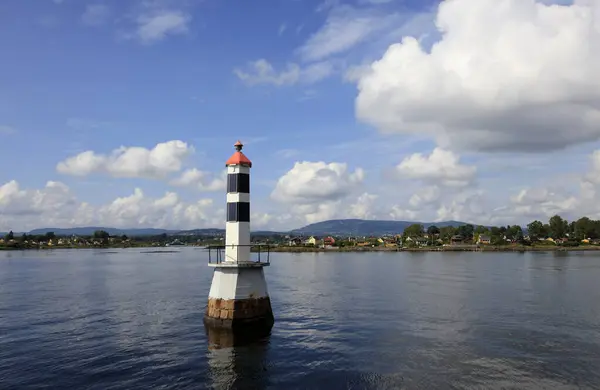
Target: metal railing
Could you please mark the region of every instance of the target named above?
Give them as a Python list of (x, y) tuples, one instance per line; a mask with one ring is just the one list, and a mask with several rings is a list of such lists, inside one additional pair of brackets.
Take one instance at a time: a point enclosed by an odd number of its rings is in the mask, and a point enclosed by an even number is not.
[[(272, 246), (268, 244), (250, 244), (246, 245), (230, 244), (228, 245), (210, 245), (205, 248), (208, 249), (209, 257), (209, 264), (219, 264), (228, 261), (237, 263), (240, 256), (240, 248), (250, 248), (250, 261), (255, 263), (264, 264), (270, 264), (270, 249)], [(235, 259), (231, 258), (226, 258), (226, 248), (231, 248), (236, 250), (236, 254)], [(255, 254), (255, 260), (252, 260), (252, 254)]]

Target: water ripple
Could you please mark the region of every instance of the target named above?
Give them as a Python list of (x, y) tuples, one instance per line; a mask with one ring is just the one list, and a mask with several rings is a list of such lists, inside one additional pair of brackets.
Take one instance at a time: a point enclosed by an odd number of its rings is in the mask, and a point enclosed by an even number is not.
[(243, 389), (250, 388), (297, 389), (316, 388), (339, 389), (371, 389), (492, 388), (553, 389), (600, 388), (600, 290), (596, 288), (600, 275), (600, 257), (587, 254), (495, 254), (453, 253), (277, 254), (266, 273), (276, 319), (271, 336), (257, 343), (238, 348), (209, 349), (202, 319), (212, 272), (206, 265), (205, 253), (185, 248), (174, 254), (147, 255), (133, 250), (106, 251), (94, 250), (0, 253), (0, 389), (48, 388), (107, 389)]

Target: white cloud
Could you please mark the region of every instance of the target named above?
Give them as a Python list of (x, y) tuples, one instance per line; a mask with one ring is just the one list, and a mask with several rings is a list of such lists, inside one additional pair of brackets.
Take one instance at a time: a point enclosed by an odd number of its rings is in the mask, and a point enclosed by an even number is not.
[(299, 82), (308, 83), (313, 83), (325, 78), (333, 72), (333, 65), (328, 62), (315, 63), (305, 67), (300, 67), (298, 64), (292, 63), (287, 64), (284, 70), (277, 71), (266, 59), (259, 59), (248, 64), (247, 68), (243, 70), (238, 68), (234, 69), (234, 74), (247, 85), (252, 86), (262, 84), (268, 84), (278, 86), (292, 85)]
[(104, 24), (108, 19), (110, 15), (110, 11), (109, 7), (104, 4), (88, 4), (81, 18), (82, 22), (87, 25), (92, 26), (98, 26)]
[(181, 174), (181, 176), (171, 181), (171, 185), (178, 186), (192, 187), (202, 191), (223, 191), (226, 189), (227, 171), (223, 171), (220, 176), (215, 176), (210, 173), (193, 168), (185, 171)]
[(398, 18), (398, 14), (385, 14), (375, 10), (367, 10), (355, 8), (347, 5), (333, 7), (329, 14), (326, 22), (323, 27), (316, 32), (298, 49), (298, 53), (304, 61), (318, 61), (333, 55), (342, 53), (371, 37), (375, 33), (390, 27)]
[(0, 186), (0, 214), (4, 215), (8, 214), (17, 216), (36, 215), (52, 211), (52, 208), (60, 209), (75, 205), (74, 197), (67, 186), (62, 183), (53, 181), (48, 181), (43, 189), (37, 190), (25, 190), (21, 189), (17, 181), (13, 180)]
[(377, 127), (382, 131), (430, 135), (440, 146), (476, 150), (502, 150), (525, 151), (553, 150), (574, 144), (597, 140), (600, 136), (600, 1), (581, 0), (566, 6), (549, 6), (530, 0), (454, 0), (440, 3), (436, 23), (443, 37), (427, 52), (416, 39), (408, 37), (390, 47), (382, 58), (372, 64), (370, 71), (360, 76), (356, 109), (358, 118)]
[(278, 72), (274, 68), (266, 59), (259, 59), (249, 64), (247, 72), (239, 69), (234, 69), (234, 74), (241, 80), (248, 85), (266, 84), (270, 84), (278, 86), (295, 84), (300, 79), (300, 67), (295, 64), (288, 64), (285, 69)]
[(218, 227), (224, 223), (224, 219), (220, 218), (217, 221), (212, 199), (203, 199), (193, 203), (182, 202), (176, 193), (168, 192), (161, 198), (155, 199), (146, 197), (141, 189), (136, 188), (133, 194), (125, 197), (121, 197), (106, 205), (99, 207), (97, 212), (100, 223), (118, 227), (144, 226), (148, 227), (171, 228)]
[(164, 40), (168, 35), (182, 35), (188, 33), (189, 29), (189, 25), (192, 19), (191, 15), (183, 11), (177, 10), (158, 10), (158, 11), (143, 13), (136, 17), (136, 22), (137, 26), (135, 36), (144, 44), (150, 44)]
[(493, 220), (512, 221), (516, 219), (537, 219), (546, 220), (553, 215), (558, 214), (566, 218), (574, 219), (586, 216), (596, 219), (600, 218), (600, 174), (600, 149), (592, 153), (589, 158), (589, 171), (579, 174), (574, 178), (579, 187), (572, 188), (571, 183), (566, 181), (557, 182), (554, 178), (550, 177), (548, 181), (551, 185), (545, 186), (527, 187), (520, 190), (510, 198), (510, 202), (505, 206), (498, 207), (494, 212)]
[(153, 149), (147, 149), (143, 147), (120, 147), (108, 155), (98, 154), (92, 151), (86, 151), (58, 163), (56, 168), (59, 173), (76, 176), (85, 176), (95, 173), (104, 173), (114, 177), (133, 178), (162, 178), (170, 174), (181, 170), (183, 161), (186, 157), (194, 151), (193, 147), (182, 141), (175, 140), (157, 144)]
[(347, 164), (343, 163), (307, 162), (296, 162), (294, 167), (279, 179), (271, 195), (273, 199), (285, 203), (290, 203), (309, 204), (342, 199), (361, 184), (364, 178), (364, 172), (361, 168), (357, 168), (353, 173), (348, 170)]
[(560, 214), (572, 216), (574, 211), (579, 207), (583, 205), (582, 200), (563, 191), (555, 191), (548, 188), (527, 188), (522, 190), (516, 195), (511, 197), (511, 205), (504, 210), (512, 217), (517, 216), (521, 217), (540, 218), (544, 219), (556, 214)]
[(331, 75), (335, 71), (335, 67), (333, 63), (328, 61), (324, 61), (320, 62), (316, 62), (302, 68), (301, 81), (308, 83), (314, 83), (326, 78)]
[(370, 215), (370, 207), (375, 201), (376, 195), (366, 193), (356, 197), (356, 191), (360, 188), (365, 176), (364, 171), (359, 167), (353, 172), (348, 170), (347, 164), (343, 163), (307, 162), (296, 162), (294, 167), (278, 180), (270, 196), (284, 207), (283, 215), (272, 222), (278, 225), (285, 224), (289, 230), (290, 226), (301, 226), (308, 223), (312, 223), (334, 218), (347, 217), (351, 215), (355, 217)]
[(485, 209), (485, 196), (484, 192), (480, 190), (474, 191), (466, 191), (458, 194), (448, 201), (441, 204), (437, 210), (437, 216), (435, 219), (436, 222), (453, 220), (470, 223), (481, 223), (484, 221), (489, 220), (490, 216), (489, 212)]
[(396, 169), (400, 177), (431, 181), (445, 185), (459, 187), (469, 185), (474, 178), (476, 171), (476, 167), (459, 164), (459, 157), (452, 152), (437, 147), (428, 157), (418, 152), (406, 158), (396, 167)]
[(409, 205), (414, 208), (419, 208), (424, 206), (429, 205), (439, 200), (441, 195), (440, 187), (436, 186), (430, 186), (419, 189), (411, 196), (409, 200)]
[(417, 211), (402, 207), (401, 205), (393, 205), (389, 213), (389, 217), (390, 217), (394, 220), (414, 221), (418, 219), (419, 214)]
[(348, 217), (352, 218), (365, 219), (371, 219), (376, 217), (376, 211), (377, 209), (376, 204), (379, 197), (378, 195), (366, 193), (363, 193), (358, 197), (354, 203), (350, 203), (346, 208), (345, 213)]
[(299, 225), (309, 224), (332, 219), (337, 216), (342, 203), (339, 200), (335, 201), (331, 201), (327, 200), (319, 203), (295, 204), (291, 206), (290, 211), (294, 217), (295, 222)]
[(131, 195), (118, 198), (104, 205), (94, 206), (78, 200), (69, 188), (64, 183), (49, 181), (43, 189), (21, 189), (17, 181), (11, 181), (0, 186), (0, 231), (26, 231), (42, 227), (65, 227), (94, 225), (121, 228), (149, 227), (181, 229), (223, 226), (225, 219), (222, 208), (216, 207), (211, 199), (202, 199), (195, 202), (183, 202), (176, 193), (166, 192), (163, 197), (155, 198), (148, 197), (137, 187)]

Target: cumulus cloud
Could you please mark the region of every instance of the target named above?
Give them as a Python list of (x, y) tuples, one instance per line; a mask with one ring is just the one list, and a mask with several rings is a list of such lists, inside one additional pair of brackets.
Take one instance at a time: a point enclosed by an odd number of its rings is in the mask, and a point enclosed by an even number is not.
[(196, 227), (215, 227), (223, 224), (224, 219), (216, 218), (212, 199), (202, 199), (196, 202), (188, 203), (181, 201), (176, 193), (168, 192), (161, 198), (155, 199), (146, 197), (141, 189), (136, 188), (133, 194), (115, 199), (113, 202), (98, 208), (99, 219), (118, 227), (135, 226), (164, 227), (185, 227), (189, 228)]
[(448, 186), (453, 186), (460, 187), (469, 185), (474, 178), (476, 171), (476, 167), (464, 165), (460, 164), (458, 156), (450, 151), (439, 148), (435, 148), (430, 155), (427, 156), (420, 153), (416, 153), (404, 159), (396, 168), (398, 174), (402, 177), (431, 181)]
[(547, 186), (527, 187), (519, 190), (511, 197), (507, 205), (497, 208), (493, 219), (508, 221), (526, 217), (530, 219), (545, 219), (557, 214), (567, 218), (573, 219), (587, 216), (596, 219), (600, 218), (600, 170), (600, 150), (596, 150), (589, 157), (589, 171), (574, 175), (575, 183), (563, 182)]
[(563, 216), (573, 216), (573, 213), (578, 207), (583, 205), (583, 199), (570, 195), (563, 191), (546, 188), (526, 188), (521, 190), (515, 195), (510, 198), (510, 206), (502, 209), (504, 212), (508, 212), (511, 217), (517, 216), (521, 217), (540, 218), (549, 217), (556, 214), (563, 214)]
[(171, 181), (171, 184), (177, 186), (192, 187), (202, 191), (223, 191), (226, 189), (227, 171), (223, 171), (220, 176), (215, 176), (210, 173), (193, 168), (185, 171), (181, 175), (181, 176)]
[(364, 194), (358, 198), (354, 198), (364, 179), (365, 175), (362, 169), (358, 168), (352, 173), (345, 163), (305, 162), (297, 162), (291, 170), (279, 178), (270, 197), (284, 205), (289, 216), (284, 218), (285, 222), (300, 225), (349, 215), (348, 210), (355, 216), (368, 214), (367, 208), (374, 202), (373, 194)]
[(570, 5), (549, 5), (530, 0), (450, 0), (439, 4), (436, 23), (442, 37), (428, 52), (415, 37), (406, 37), (399, 43), (391, 45), (381, 59), (372, 64), (369, 71), (359, 74), (356, 116), (384, 132), (397, 132), (411, 134), (425, 134), (436, 140), (440, 146), (485, 151), (531, 151), (554, 150), (571, 145), (600, 139), (600, 1), (579, 0)]
[(485, 207), (485, 193), (479, 189), (474, 191), (467, 191), (461, 192), (454, 196), (448, 201), (441, 204), (437, 210), (435, 222), (451, 220), (472, 223), (481, 223), (486, 220), (489, 220), (490, 214)]
[(441, 195), (440, 187), (436, 186), (429, 186), (420, 189), (411, 196), (409, 200), (409, 205), (414, 208), (419, 208), (424, 206), (429, 205), (439, 200)]
[(107, 204), (95, 206), (77, 199), (68, 186), (59, 182), (49, 181), (43, 189), (22, 189), (17, 181), (10, 181), (0, 187), (0, 231), (9, 230), (22, 231), (42, 227), (60, 227), (96, 225), (123, 228), (148, 227), (184, 229), (191, 228), (223, 226), (224, 222), (223, 208), (215, 207), (212, 199), (202, 199), (195, 202), (184, 202), (176, 193), (166, 192), (164, 196), (157, 198), (148, 197), (137, 187), (131, 195), (116, 198)]
[(287, 203), (293, 203), (310, 204), (325, 201), (332, 201), (341, 199), (347, 196), (361, 184), (364, 178), (364, 172), (361, 168), (357, 168), (353, 173), (348, 170), (347, 164), (343, 163), (307, 162), (296, 162), (294, 167), (279, 179), (272, 194), (272, 198), (280, 202)]
[(120, 147), (108, 155), (98, 154), (92, 151), (83, 152), (58, 163), (56, 168), (59, 173), (76, 176), (85, 176), (95, 173), (103, 173), (114, 177), (131, 178), (162, 178), (169, 174), (180, 171), (185, 158), (194, 151), (193, 147), (182, 141), (175, 140), (157, 144), (152, 150), (142, 147)]
[(370, 219), (374, 218), (378, 216), (377, 212), (378, 208), (376, 205), (379, 196), (374, 194), (367, 193), (365, 192), (358, 197), (355, 202), (349, 204), (345, 211), (346, 216), (351, 218), (366, 219)]
[(17, 181), (11, 180), (0, 187), (0, 214), (5, 215), (23, 216), (32, 215), (38, 215), (52, 211), (53, 206), (58, 209), (69, 207), (76, 205), (75, 198), (67, 186), (61, 182), (51, 181), (47, 181), (45, 188), (34, 190), (26, 190), (22, 189)]
[(420, 216), (418, 212), (404, 207), (400, 205), (393, 205), (389, 213), (389, 217), (394, 220), (401, 220), (412, 221), (417, 220), (418, 216)]
[(278, 86), (282, 86), (293, 85), (297, 83), (314, 83), (330, 75), (333, 71), (333, 65), (328, 62), (322, 62), (316, 63), (303, 67), (294, 63), (289, 63), (283, 70), (277, 71), (266, 59), (259, 59), (248, 64), (245, 69), (235, 68), (233, 73), (243, 82), (247, 85), (251, 86), (263, 84)]

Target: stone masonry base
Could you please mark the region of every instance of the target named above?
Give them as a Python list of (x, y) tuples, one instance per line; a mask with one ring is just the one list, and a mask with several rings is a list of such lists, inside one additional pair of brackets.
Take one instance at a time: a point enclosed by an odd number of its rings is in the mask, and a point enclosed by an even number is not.
[(223, 328), (253, 327), (270, 328), (273, 326), (274, 320), (269, 296), (260, 298), (238, 299), (224, 300), (226, 299), (209, 298), (208, 304), (204, 318), (204, 323), (212, 327)]

